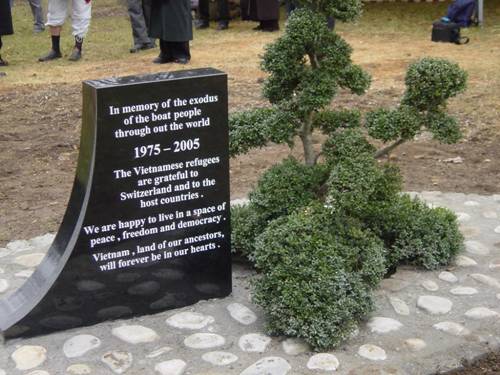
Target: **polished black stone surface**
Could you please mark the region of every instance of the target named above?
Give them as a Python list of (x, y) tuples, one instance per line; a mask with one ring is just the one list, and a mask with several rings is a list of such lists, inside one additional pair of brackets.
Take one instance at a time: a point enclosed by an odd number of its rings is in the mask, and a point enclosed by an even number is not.
[(231, 291), (229, 168), (227, 115), (227, 75), (214, 69), (200, 69), (188, 71), (90, 81), (83, 83), (83, 121), (80, 152), (75, 182), (63, 223), (46, 257), (30, 279), (14, 294), (0, 302), (0, 328), (5, 338), (37, 335), (80, 326), (90, 325), (106, 320), (153, 313), (192, 304), (203, 299), (227, 296)]

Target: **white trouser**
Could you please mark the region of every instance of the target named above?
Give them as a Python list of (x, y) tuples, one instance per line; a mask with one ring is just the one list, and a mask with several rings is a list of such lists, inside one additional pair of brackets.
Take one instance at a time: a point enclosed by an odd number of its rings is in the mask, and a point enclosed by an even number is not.
[(91, 2), (87, 2), (84, 0), (49, 0), (48, 5), (47, 26), (61, 26), (64, 24), (67, 14), (68, 3), (72, 1), (72, 35), (82, 38), (86, 35), (90, 24), (91, 14)]

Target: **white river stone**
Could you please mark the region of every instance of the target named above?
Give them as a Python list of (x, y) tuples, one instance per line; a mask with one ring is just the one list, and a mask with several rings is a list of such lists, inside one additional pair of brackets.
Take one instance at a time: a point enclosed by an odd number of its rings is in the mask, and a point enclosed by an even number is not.
[(500, 226), (497, 226), (494, 230), (495, 233), (499, 233), (500, 235)]
[(149, 328), (139, 325), (126, 325), (114, 328), (111, 333), (118, 338), (130, 344), (134, 344), (149, 343), (155, 341), (159, 339), (159, 335), (153, 330)]
[(92, 370), (88, 365), (84, 364), (74, 364), (69, 366), (66, 370), (67, 373), (71, 375), (88, 375), (92, 373)]
[(500, 282), (496, 279), (492, 277), (482, 274), (471, 274), (470, 276), (475, 280), (483, 284), (500, 289)]
[(482, 213), (483, 217), (484, 217), (488, 219), (496, 219), (498, 218), (498, 214), (494, 211), (486, 211)]
[(114, 373), (119, 374), (123, 374), (132, 366), (133, 358), (132, 354), (124, 351), (115, 350), (107, 352), (101, 357), (101, 361), (109, 367)]
[(6, 248), (14, 252), (20, 252), (29, 250), (33, 250), (31, 245), (28, 241), (24, 240), (16, 240), (9, 242), (6, 246)]
[(33, 238), (29, 241), (31, 245), (32, 246), (38, 249), (45, 250), (49, 248), (52, 244), (55, 238), (55, 234), (47, 233), (47, 234), (39, 236)]
[(63, 352), (67, 358), (74, 358), (79, 357), (91, 350), (97, 348), (101, 345), (101, 340), (95, 336), (84, 334), (78, 335), (71, 338), (66, 341), (63, 346)]
[(311, 370), (332, 371), (336, 371), (340, 365), (340, 364), (336, 356), (328, 353), (320, 353), (311, 357), (307, 363), (307, 368)]
[(470, 334), (471, 332), (466, 328), (462, 325), (458, 323), (452, 322), (446, 321), (448, 322), (441, 322), (433, 325), (433, 329), (434, 328), (440, 331), (456, 336), (465, 336)]
[(34, 268), (38, 266), (41, 262), (45, 256), (45, 254), (43, 253), (34, 253), (30, 254), (19, 256), (14, 259), (14, 263), (28, 268)]
[(477, 307), (471, 309), (466, 312), (465, 311), (465, 316), (471, 319), (477, 320), (490, 318), (497, 317), (500, 315), (495, 311), (489, 309), (485, 307)]
[(372, 333), (387, 333), (392, 331), (396, 331), (403, 327), (403, 324), (396, 320), (391, 318), (381, 317), (373, 317), (367, 324), (370, 329)]
[(421, 284), (426, 290), (431, 291), (435, 291), (439, 290), (439, 286), (434, 281), (430, 280), (424, 280)]
[(213, 365), (218, 366), (225, 366), (235, 362), (238, 360), (238, 357), (232, 353), (219, 351), (212, 351), (214, 352), (210, 352), (203, 354), (202, 359), (207, 362)]
[(382, 361), (387, 359), (387, 356), (385, 350), (378, 346), (370, 344), (367, 344), (363, 345), (359, 348), (358, 353), (360, 356), (373, 361)]
[(201, 329), (215, 322), (215, 319), (211, 316), (195, 312), (181, 312), (169, 317), (166, 321), (167, 324), (175, 328), (196, 330)]
[(6, 375), (6, 372), (2, 369), (0, 369), (0, 375)]
[(232, 318), (244, 325), (249, 325), (253, 323), (258, 319), (255, 313), (247, 307), (239, 303), (232, 303), (227, 306), (227, 311), (228, 310)]
[(303, 340), (298, 338), (288, 338), (282, 342), (282, 347), (284, 351), (287, 355), (295, 356), (303, 353), (311, 351), (311, 349), (309, 345)]
[(450, 300), (442, 297), (434, 296), (426, 295), (428, 296), (421, 296), (418, 298), (417, 305), (419, 308), (429, 313), (434, 315), (441, 314), (446, 314), (450, 312), (452, 308), (453, 304)]
[(476, 201), (469, 200), (469, 201), (464, 202), (464, 205), (470, 207), (476, 207), (480, 205), (480, 203)]
[(240, 373), (240, 375), (284, 375), (288, 373), (291, 369), (290, 365), (285, 359), (278, 357), (265, 357), (250, 366)]
[(493, 270), (500, 268), (500, 258), (495, 258), (497, 259), (492, 260), (489, 265), (489, 268)]
[(29, 370), (39, 366), (40, 365), (45, 362), (47, 350), (43, 346), (25, 345), (17, 349), (11, 356), (11, 357), (15, 363), (18, 370)]
[(156, 349), (150, 353), (146, 355), (146, 358), (155, 358), (169, 352), (173, 350), (171, 347), (164, 346), (166, 347), (163, 347)]
[(456, 257), (456, 261), (455, 262), (457, 266), (463, 267), (467, 267), (476, 266), (478, 263), (474, 260), (471, 258), (470, 258), (466, 256), (460, 255)]
[(417, 352), (422, 350), (426, 348), (427, 345), (425, 341), (421, 339), (417, 338), (412, 338), (405, 340), (404, 344), (409, 350), (413, 352)]
[(457, 214), (456, 212), (457, 220), (460, 222), (466, 222), (470, 220), (471, 218), (472, 217), (468, 214), (463, 212), (458, 212)]
[(36, 370), (34, 371), (33, 371), (27, 374), (28, 375), (50, 375), (50, 373), (44, 370)]
[(410, 315), (410, 310), (407, 304), (402, 300), (396, 297), (389, 297), (389, 301), (391, 305), (397, 314), (401, 315), (406, 316)]
[(172, 360), (171, 360), (159, 363), (155, 366), (155, 372), (159, 373), (161, 375), (182, 375), (184, 372), (187, 366), (186, 362), (182, 360), (178, 359), (174, 359)]
[(0, 279), (0, 294), (3, 293), (7, 291), (9, 287), (9, 283), (8, 280), (4, 279)]
[(34, 270), (28, 269), (26, 270), (20, 271), (14, 274), (15, 277), (27, 279), (27, 278), (31, 277), (34, 272)]
[(208, 349), (225, 345), (225, 339), (221, 336), (216, 334), (210, 333), (197, 333), (187, 337), (184, 341), (184, 345), (190, 348), (195, 349)]
[(450, 283), (454, 283), (458, 282), (458, 278), (452, 273), (447, 271), (444, 271), (440, 273), (438, 277), (440, 280), (445, 281)]
[(465, 241), (465, 243), (466, 251), (471, 254), (483, 256), (489, 255), (490, 251), (483, 243), (476, 241), (468, 240), (470, 241)]
[(476, 289), (471, 287), (467, 287), (459, 286), (460, 287), (456, 287), (451, 290), (450, 291), (451, 294), (459, 296), (466, 296), (473, 295), (478, 293), (478, 290)]
[(247, 352), (264, 352), (271, 341), (271, 338), (265, 335), (257, 333), (252, 333), (241, 336), (238, 342), (238, 344), (241, 350)]

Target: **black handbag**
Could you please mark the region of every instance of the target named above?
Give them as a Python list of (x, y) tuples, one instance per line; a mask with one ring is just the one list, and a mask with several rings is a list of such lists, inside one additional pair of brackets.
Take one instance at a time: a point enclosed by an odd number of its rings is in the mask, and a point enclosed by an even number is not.
[(468, 37), (462, 37), (460, 34), (460, 27), (458, 24), (451, 22), (447, 22), (437, 21), (433, 23), (431, 40), (434, 42), (445, 42), (459, 44), (466, 44), (470, 41)]

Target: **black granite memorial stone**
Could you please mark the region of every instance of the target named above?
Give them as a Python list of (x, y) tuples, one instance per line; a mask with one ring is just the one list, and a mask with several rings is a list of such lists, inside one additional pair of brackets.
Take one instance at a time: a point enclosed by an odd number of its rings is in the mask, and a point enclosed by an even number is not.
[(227, 112), (227, 75), (211, 68), (186, 71), (83, 82), (83, 122), (77, 174), (65, 217), (48, 254), (34, 273), (21, 288), (0, 302), (0, 328), (5, 338), (32, 336), (75, 327), (90, 325), (106, 320), (153, 313), (192, 304), (203, 299), (227, 296), (231, 291), (229, 171)]

